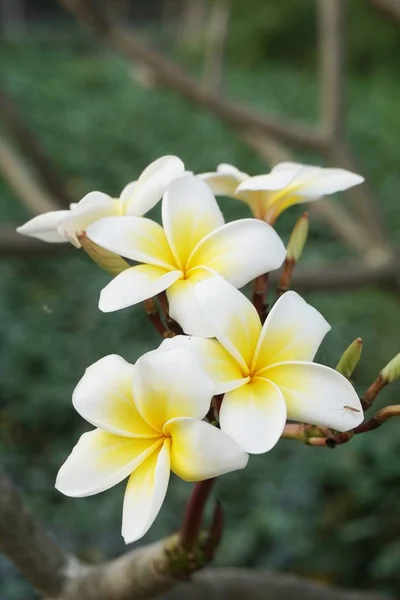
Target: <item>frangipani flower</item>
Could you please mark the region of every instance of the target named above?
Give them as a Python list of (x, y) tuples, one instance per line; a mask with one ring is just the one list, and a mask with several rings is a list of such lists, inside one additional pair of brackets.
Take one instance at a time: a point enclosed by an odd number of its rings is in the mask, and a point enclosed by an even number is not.
[(88, 225), (103, 217), (129, 215), (142, 216), (155, 206), (162, 196), (170, 182), (184, 173), (184, 164), (177, 156), (164, 156), (151, 163), (142, 173), (137, 180), (128, 184), (122, 191), (119, 198), (113, 198), (104, 193), (96, 191), (88, 193), (79, 203), (70, 205), (70, 210), (53, 211), (39, 215), (35, 217), (17, 229), (17, 233), (37, 238), (46, 242), (58, 243), (71, 241), (78, 249), (81, 245), (76, 234), (85, 231)]
[(326, 168), (290, 162), (284, 162), (275, 166), (269, 174), (252, 177), (228, 164), (219, 164), (216, 172), (204, 173), (199, 176), (208, 183), (215, 194), (231, 196), (247, 203), (256, 217), (272, 224), (283, 211), (295, 204), (304, 203), (317, 200), (324, 196), (345, 190), (364, 181), (363, 177), (346, 170), (338, 168)]
[(185, 481), (198, 481), (215, 477), (246, 466), (248, 457), (232, 439), (217, 428), (202, 420), (208, 412), (214, 389), (213, 383), (204, 373), (197, 359), (185, 349), (176, 348), (170, 351), (156, 350), (143, 355), (133, 366), (117, 355), (106, 356), (88, 368), (74, 391), (73, 404), (78, 413), (97, 428), (93, 431), (83, 434), (57, 475), (56, 488), (67, 496), (82, 497), (93, 495), (108, 489), (129, 477), (124, 499), (122, 533), (127, 544), (143, 536), (153, 523), (165, 498), (171, 470)]
[(331, 368), (311, 362), (330, 326), (318, 311), (308, 304), (295, 292), (287, 292), (276, 302), (262, 327), (257, 310), (244, 295), (221, 278), (216, 278), (198, 283), (195, 292), (203, 312), (213, 329), (217, 340), (180, 336), (164, 341), (162, 346), (187, 348), (196, 353), (204, 369), (216, 384), (216, 393), (225, 393), (220, 410), (220, 428), (237, 441), (246, 452), (258, 454), (267, 451), (275, 445), (281, 436), (287, 418), (298, 421), (345, 431), (358, 425), (364, 419), (360, 401), (354, 389), (347, 379)]
[(99, 306), (102, 311), (109, 312), (135, 304), (166, 290), (169, 302), (170, 316), (178, 322), (186, 333), (207, 335), (207, 328), (199, 310), (194, 292), (194, 286), (198, 281), (220, 274), (236, 287), (241, 287), (259, 275), (279, 267), (285, 258), (285, 249), (282, 242), (274, 230), (267, 224), (255, 219), (245, 219), (225, 224), (219, 207), (209, 187), (197, 177), (187, 176), (177, 179), (171, 183), (162, 200), (162, 215), (163, 227), (151, 220), (138, 217), (111, 217), (100, 220), (88, 227), (87, 236), (98, 245), (129, 259), (144, 263), (125, 270), (111, 281), (101, 292)]

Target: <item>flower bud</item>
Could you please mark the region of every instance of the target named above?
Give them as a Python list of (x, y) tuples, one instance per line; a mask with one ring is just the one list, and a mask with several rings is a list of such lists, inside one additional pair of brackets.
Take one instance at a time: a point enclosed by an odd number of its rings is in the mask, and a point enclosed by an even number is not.
[(398, 353), (382, 370), (380, 374), (381, 378), (387, 383), (393, 383), (396, 379), (400, 378), (400, 353)]
[(341, 357), (335, 369), (347, 378), (350, 378), (354, 371), (360, 359), (363, 347), (363, 343), (361, 338), (356, 338), (348, 347), (344, 352)]
[(115, 276), (130, 267), (128, 262), (118, 255), (101, 247), (88, 238), (85, 232), (76, 234), (82, 247), (91, 259), (100, 267), (111, 275)]
[(308, 214), (306, 211), (298, 220), (295, 225), (293, 229), (288, 243), (287, 250), (287, 259), (296, 262), (300, 259), (307, 239), (309, 226), (309, 221)]

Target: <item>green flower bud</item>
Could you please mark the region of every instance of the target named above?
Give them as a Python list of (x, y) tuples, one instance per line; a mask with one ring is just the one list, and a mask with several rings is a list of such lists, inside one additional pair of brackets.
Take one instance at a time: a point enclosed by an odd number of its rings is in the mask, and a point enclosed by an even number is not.
[(91, 259), (100, 267), (111, 275), (115, 276), (130, 267), (129, 263), (122, 258), (122, 257), (99, 246), (89, 239), (85, 232), (78, 235), (79, 242), (81, 243), (82, 247)]
[(287, 250), (287, 259), (296, 262), (300, 259), (307, 239), (308, 234), (309, 224), (308, 213), (304, 213), (298, 220), (295, 225), (293, 229), (288, 243)]
[(381, 378), (387, 383), (393, 383), (396, 379), (400, 378), (400, 353), (398, 353), (382, 370), (380, 374)]
[(363, 347), (363, 343), (361, 338), (356, 338), (348, 347), (343, 354), (340, 359), (335, 369), (347, 378), (350, 378), (354, 371), (360, 359)]

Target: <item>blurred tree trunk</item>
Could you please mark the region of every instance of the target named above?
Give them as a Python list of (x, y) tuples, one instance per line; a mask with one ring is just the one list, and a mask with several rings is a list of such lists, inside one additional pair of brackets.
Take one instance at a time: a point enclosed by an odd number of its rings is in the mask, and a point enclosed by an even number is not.
[(0, 0), (0, 17), (1, 33), (2, 37), (8, 40), (16, 40), (22, 37), (25, 31), (25, 4), (24, 0)]
[(182, 17), (181, 42), (185, 45), (190, 46), (194, 43), (198, 42), (202, 37), (204, 33), (206, 9), (206, 0), (183, 0), (182, 5)]

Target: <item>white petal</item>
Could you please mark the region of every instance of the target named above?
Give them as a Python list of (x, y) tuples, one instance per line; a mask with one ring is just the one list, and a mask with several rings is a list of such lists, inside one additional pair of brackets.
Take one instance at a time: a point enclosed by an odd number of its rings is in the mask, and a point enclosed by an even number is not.
[(166, 441), (159, 452), (155, 452), (136, 469), (129, 479), (124, 498), (122, 526), (122, 535), (127, 544), (140, 539), (149, 529), (157, 516), (165, 498), (169, 482), (170, 472), (169, 441)]
[(53, 211), (41, 214), (33, 218), (23, 225), (17, 228), (16, 231), (20, 234), (39, 239), (40, 240), (51, 243), (57, 243), (68, 242), (68, 239), (60, 234), (57, 229), (59, 223), (70, 214), (70, 210), (62, 210), (60, 211)]
[(199, 277), (203, 277), (207, 278), (213, 276), (208, 271), (197, 269), (193, 271), (193, 276), (189, 279), (181, 279), (175, 282), (167, 291), (167, 296), (169, 304), (169, 314), (181, 327), (185, 333), (205, 337), (213, 337), (213, 330), (205, 319), (199, 306), (194, 292), (197, 281), (200, 281)]
[(313, 363), (292, 361), (273, 366), (263, 372), (263, 376), (276, 384), (284, 395), (288, 411), (288, 418), (298, 421), (331, 428), (341, 431), (352, 429), (363, 421), (363, 412), (359, 398), (350, 382), (338, 372), (328, 367)]
[(265, 175), (256, 176), (249, 178), (240, 184), (237, 190), (238, 193), (245, 191), (259, 191), (264, 190), (269, 191), (280, 190), (289, 185), (293, 178), (294, 174), (289, 170), (281, 170), (283, 171), (272, 172)]
[(58, 472), (56, 483), (56, 488), (65, 495), (75, 497), (84, 497), (99, 493), (119, 483), (133, 472), (135, 468), (139, 465), (162, 444), (162, 440), (146, 439), (135, 439), (107, 433), (97, 429), (96, 430), (83, 434), (67, 459)]
[(123, 198), (126, 215), (142, 216), (154, 207), (161, 198), (169, 185), (172, 181), (184, 174), (184, 164), (177, 156), (164, 156), (151, 163), (143, 172), (132, 189), (132, 194), (130, 198)]
[(200, 481), (222, 475), (246, 467), (248, 460), (248, 455), (227, 435), (217, 428), (206, 422), (188, 418), (178, 418), (168, 422), (165, 427), (165, 432), (171, 435), (172, 441), (170, 454), (172, 471), (185, 481)]
[(99, 360), (86, 369), (85, 373), (75, 388), (73, 395), (73, 404), (78, 413), (90, 423), (110, 433), (131, 437), (155, 438), (160, 436), (142, 418), (134, 403), (132, 387), (132, 380), (134, 367), (118, 355), (109, 355)]
[(110, 312), (131, 306), (155, 296), (169, 287), (183, 275), (180, 271), (167, 271), (159, 267), (146, 264), (129, 268), (117, 275), (102, 291), (100, 296), (99, 305), (100, 310), (104, 312)]
[(215, 387), (211, 380), (204, 372), (199, 361), (193, 354), (182, 348), (175, 348), (170, 350), (160, 349), (149, 352), (138, 359), (135, 368), (133, 382), (134, 397), (136, 405), (145, 420), (157, 430), (162, 431), (164, 425), (168, 420), (179, 417), (185, 417), (204, 418), (210, 407), (211, 399), (215, 391)]
[(228, 393), (224, 396), (220, 411), (220, 423), (221, 429), (234, 439), (245, 451), (254, 454), (264, 453), (271, 449), (278, 441), (284, 428), (286, 420), (286, 407), (284, 398), (278, 387), (262, 378), (254, 377), (251, 381), (242, 387)]
[(200, 242), (189, 258), (187, 268), (200, 267), (206, 267), (211, 268), (235, 286), (240, 288), (253, 279), (258, 276), (280, 267), (285, 259), (286, 251), (280, 238), (271, 226), (257, 219), (243, 219), (224, 225), (207, 236)]
[(295, 177), (292, 183), (293, 186), (299, 186), (296, 192), (300, 197), (314, 199), (341, 191), (360, 184), (364, 181), (363, 177), (344, 169), (336, 168), (330, 168), (310, 167), (302, 166), (302, 168)]
[(215, 394), (222, 394), (237, 388), (247, 383), (249, 378), (244, 378), (241, 369), (236, 361), (217, 340), (205, 339), (201, 337), (178, 335), (172, 338), (165, 339), (159, 347), (167, 349), (179, 347), (191, 352), (198, 358), (204, 371), (214, 383), (215, 387)]
[(197, 300), (204, 316), (211, 326), (214, 335), (228, 352), (237, 362), (241, 369), (244, 377), (248, 375), (261, 330), (261, 323), (257, 312), (253, 305), (243, 294), (219, 276), (198, 283), (195, 290)]
[(171, 248), (178, 263), (183, 269), (190, 254), (197, 244), (208, 234), (224, 224), (224, 219), (216, 201), (209, 187), (196, 176), (186, 176), (177, 179), (171, 183), (163, 198), (162, 207), (162, 217), (164, 229)]
[(217, 172), (200, 173), (199, 177), (209, 185), (214, 194), (235, 197), (235, 193), (238, 185), (249, 177), (246, 173), (240, 171), (233, 166), (225, 163), (223, 163), (217, 166)]
[[(121, 206), (123, 214), (127, 214), (126, 211), (127, 205), (133, 196), (134, 191), (137, 185), (137, 181), (136, 180), (127, 184), (122, 190), (120, 194), (120, 198)], [(139, 216), (141, 215), (137, 215), (135, 216)], [(131, 215), (134, 216), (136, 215)]]
[(321, 314), (295, 292), (289, 291), (280, 297), (273, 307), (265, 321), (254, 358), (252, 371), (256, 372), (272, 364), (290, 360), (312, 361), (326, 333), (330, 330), (330, 326)]
[(163, 228), (158, 223), (146, 218), (129, 216), (103, 218), (87, 228), (87, 236), (100, 246), (132, 260), (168, 269), (174, 268), (175, 262), (167, 241)]
[(95, 191), (88, 194), (73, 208), (69, 212), (67, 218), (63, 219), (58, 228), (59, 233), (67, 237), (78, 247), (81, 247), (76, 235), (77, 232), (86, 231), (88, 226), (98, 220), (106, 217), (120, 214), (119, 205), (118, 201), (103, 193)]

